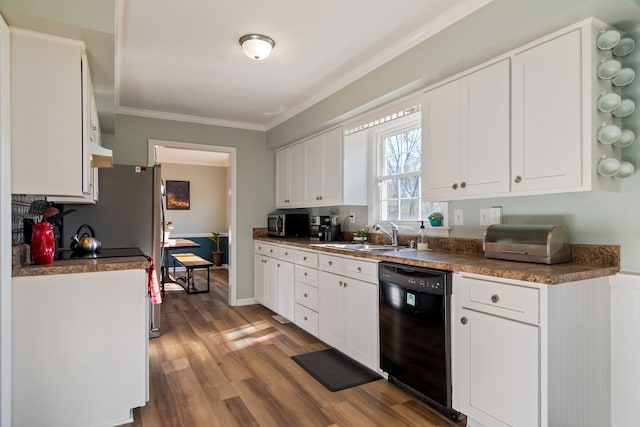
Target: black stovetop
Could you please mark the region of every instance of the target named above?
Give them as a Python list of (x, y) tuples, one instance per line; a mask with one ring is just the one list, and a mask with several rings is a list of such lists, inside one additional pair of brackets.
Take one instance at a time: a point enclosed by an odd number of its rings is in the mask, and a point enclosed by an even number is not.
[(102, 248), (98, 251), (94, 252), (75, 252), (70, 249), (61, 248), (56, 251), (54, 258), (56, 260), (79, 259), (106, 258), (141, 256), (146, 256), (138, 247), (124, 247), (122, 248)]

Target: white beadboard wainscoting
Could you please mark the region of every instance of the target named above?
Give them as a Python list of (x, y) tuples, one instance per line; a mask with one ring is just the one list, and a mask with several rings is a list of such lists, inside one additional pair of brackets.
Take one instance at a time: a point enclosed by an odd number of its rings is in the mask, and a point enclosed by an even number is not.
[(640, 402), (640, 273), (619, 273), (611, 278), (612, 342), (612, 427), (629, 427), (638, 425), (638, 406)]

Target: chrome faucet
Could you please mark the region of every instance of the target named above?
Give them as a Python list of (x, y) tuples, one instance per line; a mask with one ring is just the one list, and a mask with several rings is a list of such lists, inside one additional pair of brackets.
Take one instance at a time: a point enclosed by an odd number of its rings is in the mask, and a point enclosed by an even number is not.
[(391, 240), (392, 246), (396, 247), (397, 245), (398, 247), (398, 232), (399, 228), (398, 227), (395, 223), (391, 222), (388, 223), (391, 225), (392, 233), (387, 232), (387, 231), (378, 224), (377, 223), (373, 225), (374, 232), (375, 231), (379, 231), (381, 232)]

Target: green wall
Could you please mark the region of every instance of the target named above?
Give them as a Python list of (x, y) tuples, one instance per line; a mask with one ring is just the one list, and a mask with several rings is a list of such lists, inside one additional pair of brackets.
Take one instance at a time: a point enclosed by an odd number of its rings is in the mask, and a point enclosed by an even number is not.
[(364, 110), (373, 108), (401, 95), (413, 92), (515, 48), (546, 34), (583, 19), (593, 16), (627, 31), (636, 28), (640, 21), (640, 7), (628, 0), (495, 0), (486, 6), (379, 67), (346, 87), (286, 121), (267, 131), (267, 147), (274, 148), (283, 146), (336, 124)]
[[(592, 16), (618, 27), (636, 40), (636, 46), (640, 46), (640, 0), (495, 0), (490, 4), (402, 54), (320, 102), (268, 131), (266, 138), (267, 146), (271, 148), (282, 146), (345, 120), (397, 97), (425, 87), (524, 44), (548, 33)], [(464, 226), (452, 227), (452, 236), (481, 238), (484, 228), (479, 226), (479, 209), (494, 206), (502, 206), (505, 223), (549, 223), (566, 225), (573, 242), (622, 245), (622, 270), (640, 272), (640, 171), (624, 181), (621, 193), (601, 193), (595, 192), (463, 201), (450, 203), (450, 209), (464, 209)], [(623, 121), (623, 127), (632, 129), (638, 136), (638, 142), (623, 151), (622, 158), (632, 161), (640, 170), (640, 110)], [(635, 52), (622, 60), (624, 65), (640, 70), (640, 49), (636, 48)], [(640, 104), (640, 84), (637, 80), (626, 94)]]
[(114, 164), (146, 165), (148, 157), (147, 148), (149, 139), (153, 139), (231, 147), (237, 147), (237, 192), (235, 196), (237, 201), (237, 272), (238, 276), (237, 291), (238, 299), (253, 297), (253, 250), (252, 227), (266, 227), (266, 214), (274, 209), (275, 191), (275, 156), (273, 151), (265, 148), (264, 132), (237, 129), (124, 115), (116, 115), (117, 126), (115, 134), (103, 134), (103, 145), (114, 151)]

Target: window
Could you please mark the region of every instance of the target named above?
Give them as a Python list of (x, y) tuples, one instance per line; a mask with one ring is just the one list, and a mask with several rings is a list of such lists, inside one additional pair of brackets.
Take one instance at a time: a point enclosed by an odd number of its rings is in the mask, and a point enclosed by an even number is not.
[(378, 181), (379, 189), (379, 218), (383, 221), (416, 221), (420, 219), (420, 201), (421, 147), (421, 129), (418, 124), (410, 127), (386, 133), (380, 134), (380, 160)]
[(376, 133), (377, 151), (377, 221), (408, 222), (426, 221), (429, 214), (435, 211), (439, 211), (445, 214), (448, 207), (446, 202), (426, 202), (421, 199), (421, 180), (422, 158), (421, 124), (419, 118), (414, 119), (397, 124), (393, 127), (388, 127)]

